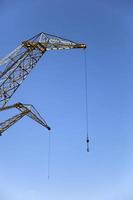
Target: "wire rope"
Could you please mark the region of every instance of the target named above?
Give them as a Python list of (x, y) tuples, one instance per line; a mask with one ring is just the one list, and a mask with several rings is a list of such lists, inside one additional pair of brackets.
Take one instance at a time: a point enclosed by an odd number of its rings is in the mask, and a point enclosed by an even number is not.
[(82, 50), (84, 51), (84, 69), (85, 83), (85, 111), (86, 125), (86, 136), (87, 148), (87, 152), (89, 152), (89, 131), (88, 116), (88, 80), (87, 65), (86, 50), (87, 49)]

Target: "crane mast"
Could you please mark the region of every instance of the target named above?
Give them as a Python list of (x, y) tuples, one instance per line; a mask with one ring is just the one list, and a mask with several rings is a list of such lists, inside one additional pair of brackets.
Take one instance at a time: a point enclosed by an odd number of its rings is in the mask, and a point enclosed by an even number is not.
[(25, 116), (27, 116), (31, 118), (49, 130), (50, 130), (50, 128), (45, 121), (40, 115), (37, 111), (32, 105), (28, 104), (17, 103), (10, 106), (6, 105), (16, 91), (29, 74), (46, 51), (53, 50), (62, 50), (67, 49), (82, 48), (86, 48), (86, 44), (78, 43), (42, 32), (30, 39), (22, 42), (18, 47), (1, 60), (0, 61), (0, 112), (4, 111), (9, 109), (16, 108), (20, 111), (20, 113), (12, 117), (1, 123), (0, 124), (0, 134), (1, 134), (11, 126)]

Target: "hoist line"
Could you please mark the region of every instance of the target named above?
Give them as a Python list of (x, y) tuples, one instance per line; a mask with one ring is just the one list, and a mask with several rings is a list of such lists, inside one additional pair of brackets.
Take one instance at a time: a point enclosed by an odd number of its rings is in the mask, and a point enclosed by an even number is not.
[(48, 179), (50, 179), (50, 171), (51, 157), (51, 132), (49, 135), (48, 141), (49, 139), (48, 144)]
[(87, 68), (87, 64), (86, 53), (86, 49), (82, 50), (84, 51), (84, 69), (85, 83), (85, 109), (86, 123), (86, 131), (87, 131), (86, 135), (87, 139), (86, 137), (87, 147), (87, 152), (89, 152), (89, 131), (88, 116), (88, 75), (87, 71), (88, 73)]

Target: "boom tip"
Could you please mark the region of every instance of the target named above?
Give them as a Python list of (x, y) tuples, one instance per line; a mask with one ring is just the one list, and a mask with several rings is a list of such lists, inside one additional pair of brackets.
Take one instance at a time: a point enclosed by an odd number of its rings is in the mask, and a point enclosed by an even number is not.
[(50, 132), (51, 128), (48, 126), (47, 127), (47, 128)]

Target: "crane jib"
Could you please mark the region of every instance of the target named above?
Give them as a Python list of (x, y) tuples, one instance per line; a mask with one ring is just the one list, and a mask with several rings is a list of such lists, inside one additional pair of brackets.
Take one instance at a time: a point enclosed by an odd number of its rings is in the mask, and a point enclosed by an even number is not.
[(85, 49), (86, 45), (82, 43), (78, 43), (52, 35), (43, 32), (36, 35), (32, 38), (28, 40), (22, 42), (19, 46), (0, 61), (1, 68), (0, 75), (0, 112), (4, 111), (9, 109), (16, 108), (18, 109), (20, 113), (19, 114), (12, 117), (1, 123), (0, 124), (0, 134), (2, 134), (8, 128), (14, 124), (19, 120), (26, 115), (27, 116), (28, 116), (49, 130), (50, 130), (50, 128), (45, 121), (40, 115), (37, 111), (32, 105), (28, 106), (25, 104), (20, 103), (14, 104), (11, 106), (7, 106), (8, 102), (28, 75), (36, 65), (44, 53), (48, 50), (54, 50), (71, 49), (80, 48)]

